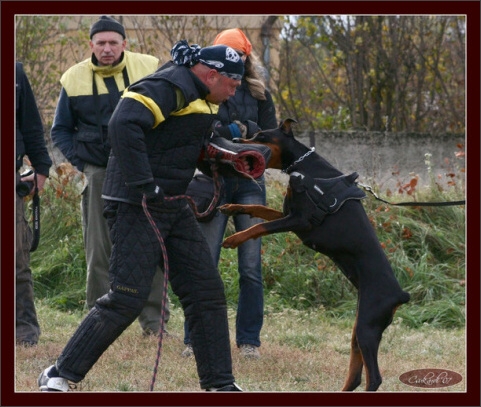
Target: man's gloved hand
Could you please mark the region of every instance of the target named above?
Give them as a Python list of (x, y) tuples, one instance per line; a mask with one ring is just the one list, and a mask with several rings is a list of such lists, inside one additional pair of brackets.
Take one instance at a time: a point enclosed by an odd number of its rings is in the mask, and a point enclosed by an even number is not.
[(228, 127), (231, 133), (232, 137), (233, 140), (237, 138), (243, 138), (245, 139), (247, 135), (247, 127), (239, 121), (235, 119)]
[(234, 140), (242, 138), (250, 138), (256, 133), (261, 130), (255, 121), (248, 120), (243, 123), (238, 120), (234, 120), (233, 122), (228, 125), (222, 125), (220, 121), (215, 121), (212, 126), (212, 130), (215, 136), (219, 136), (224, 138), (228, 140)]
[(161, 187), (156, 184), (153, 182), (151, 183), (145, 184), (139, 187), (143, 195), (147, 196), (146, 197), (147, 202), (151, 203), (162, 204), (164, 201), (164, 193)]
[(211, 129), (212, 133), (211, 138), (214, 137), (222, 137), (228, 139), (232, 139), (232, 134), (228, 126), (224, 126), (219, 120), (215, 120), (212, 124)]
[(248, 120), (245, 122), (246, 130), (246, 138), (250, 138), (256, 133), (260, 131), (261, 129), (258, 125), (258, 124), (250, 120)]
[(237, 120), (236, 120), (228, 126), (232, 134), (233, 141), (237, 138), (250, 138), (256, 133), (261, 130), (257, 124), (251, 120), (247, 120), (243, 123)]

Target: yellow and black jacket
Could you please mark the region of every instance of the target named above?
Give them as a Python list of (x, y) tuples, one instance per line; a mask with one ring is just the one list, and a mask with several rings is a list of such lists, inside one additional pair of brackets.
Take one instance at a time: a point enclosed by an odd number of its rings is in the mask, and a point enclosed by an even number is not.
[(130, 84), (154, 72), (158, 67), (159, 60), (153, 56), (125, 51), (122, 56), (120, 63), (114, 66), (97, 66), (95, 55), (73, 66), (62, 75), (61, 80), (62, 88), (56, 110), (51, 135), (53, 142), (70, 162), (82, 170), (85, 162), (106, 167), (110, 150), (107, 134), (108, 123), (115, 108), (123, 92)]
[(169, 62), (153, 74), (146, 77), (130, 86), (121, 99), (109, 125), (109, 135), (112, 151), (109, 161), (102, 195), (104, 199), (134, 203), (141, 203), (140, 187), (146, 184), (154, 183), (162, 188), (166, 196), (174, 196), (184, 194), (194, 173), (199, 156), (205, 140), (210, 135), (212, 122), (217, 118), (218, 106), (205, 101), (210, 90), (187, 68)]

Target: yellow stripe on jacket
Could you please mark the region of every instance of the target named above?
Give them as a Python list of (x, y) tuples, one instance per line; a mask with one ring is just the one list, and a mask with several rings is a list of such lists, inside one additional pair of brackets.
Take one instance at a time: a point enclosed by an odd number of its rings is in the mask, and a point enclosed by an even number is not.
[[(153, 128), (157, 127), (161, 123), (166, 120), (161, 110), (152, 98), (127, 90), (122, 96), (122, 98), (130, 98), (136, 100), (150, 110), (154, 118), (154, 123)], [(196, 99), (187, 106), (186, 107), (171, 113), (172, 116), (180, 116), (192, 114), (197, 114), (201, 113), (206, 114), (216, 114), (220, 106), (212, 104), (203, 99)]]

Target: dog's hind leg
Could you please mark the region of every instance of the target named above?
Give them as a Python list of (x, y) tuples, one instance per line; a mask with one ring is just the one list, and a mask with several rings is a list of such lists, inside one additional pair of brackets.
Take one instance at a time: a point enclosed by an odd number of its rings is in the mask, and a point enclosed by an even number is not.
[(361, 351), (358, 344), (356, 332), (357, 318), (356, 316), (356, 323), (353, 328), (351, 340), (351, 347), (349, 369), (347, 377), (343, 386), (342, 391), (352, 391), (356, 389), (360, 384), (362, 375), (363, 361)]
[(359, 299), (358, 315), (356, 329), (357, 342), (361, 352), (366, 374), (366, 391), (376, 391), (382, 383), (382, 379), (378, 364), (378, 352), (383, 333), (387, 327), (391, 324), (395, 312), (399, 306), (409, 301), (409, 294), (401, 290), (396, 283), (396, 287), (386, 292), (362, 289), (359, 290)]
[(367, 296), (361, 289), (359, 295), (360, 298), (358, 310), (357, 324), (355, 328), (357, 341), (358, 346), (362, 355), (366, 376), (366, 391), (376, 391), (382, 383), (382, 379), (378, 363), (378, 352), (383, 333), (392, 322), (394, 313), (400, 303), (394, 293), (388, 296), (377, 295), (371, 290)]
[(364, 364), (366, 376), (366, 380), (365, 391), (376, 391), (382, 383), (382, 379), (378, 364), (378, 350), (382, 335), (382, 331), (378, 328), (370, 329), (366, 327), (360, 327), (356, 334), (358, 341), (358, 343)]

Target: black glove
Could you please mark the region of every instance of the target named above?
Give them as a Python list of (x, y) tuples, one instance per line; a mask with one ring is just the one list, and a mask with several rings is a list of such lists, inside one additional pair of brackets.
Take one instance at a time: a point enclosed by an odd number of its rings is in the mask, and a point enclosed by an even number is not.
[(224, 126), (219, 120), (215, 120), (212, 125), (211, 127), (212, 133), (211, 138), (214, 137), (222, 137), (226, 139), (231, 140), (232, 138), (232, 134), (228, 126)]
[(143, 195), (147, 196), (146, 197), (147, 202), (153, 203), (157, 203), (162, 204), (164, 201), (164, 193), (161, 187), (156, 184), (154, 182), (146, 184), (145, 184), (139, 187)]
[(239, 121), (235, 121), (228, 125), (222, 125), (221, 121), (215, 120), (212, 126), (213, 137), (222, 137), (228, 140), (233, 140), (241, 138), (246, 138), (247, 132), (247, 127)]
[(247, 129), (246, 134), (246, 138), (250, 138), (256, 133), (260, 131), (261, 129), (258, 125), (258, 124), (250, 120), (245, 121), (245, 125)]

